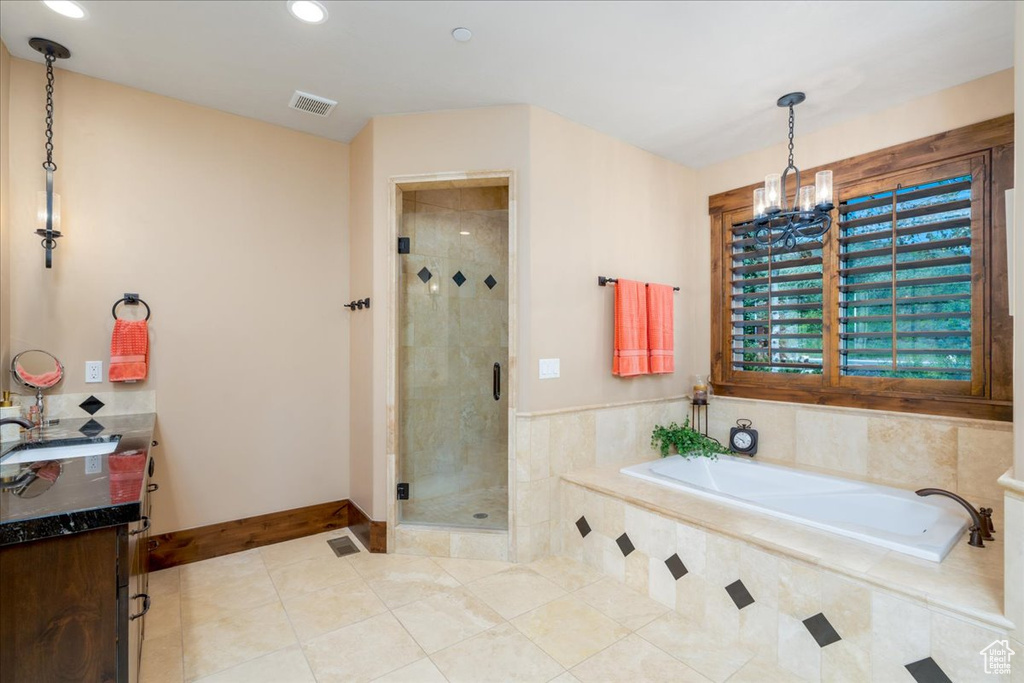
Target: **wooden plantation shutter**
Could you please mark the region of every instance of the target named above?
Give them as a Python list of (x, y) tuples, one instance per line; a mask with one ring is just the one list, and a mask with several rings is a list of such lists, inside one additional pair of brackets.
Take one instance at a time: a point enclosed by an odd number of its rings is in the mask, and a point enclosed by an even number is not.
[(778, 249), (758, 245), (752, 235), (753, 225), (748, 221), (733, 225), (728, 250), (731, 255), (731, 272), (732, 367), (734, 371), (811, 374), (821, 374), (823, 367), (822, 242), (802, 243), (792, 250)]
[(979, 188), (984, 187), (984, 163), (965, 160), (846, 189), (839, 203), (838, 350), (840, 376), (896, 380), (934, 380), (930, 382), (898, 383), (906, 390), (970, 394), (980, 359), (975, 357), (983, 342), (982, 326), (971, 319), (984, 307), (980, 289), (975, 284), (982, 269), (981, 233), (984, 202)]

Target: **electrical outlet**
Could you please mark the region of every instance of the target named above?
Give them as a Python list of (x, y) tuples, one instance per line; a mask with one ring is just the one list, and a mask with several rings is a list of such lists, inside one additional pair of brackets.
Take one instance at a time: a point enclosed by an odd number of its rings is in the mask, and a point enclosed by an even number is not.
[(103, 361), (87, 361), (85, 365), (85, 383), (98, 383), (103, 381)]
[(539, 379), (550, 379), (560, 377), (560, 359), (557, 358), (553, 359), (539, 359)]
[(90, 456), (86, 456), (84, 464), (86, 474), (98, 474), (102, 472), (102, 461), (100, 455), (94, 455)]

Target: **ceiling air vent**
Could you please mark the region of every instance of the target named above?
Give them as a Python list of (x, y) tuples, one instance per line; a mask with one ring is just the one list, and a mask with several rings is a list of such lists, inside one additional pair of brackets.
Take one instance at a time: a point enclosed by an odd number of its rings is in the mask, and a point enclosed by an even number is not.
[(288, 107), (313, 114), (317, 116), (324, 117), (328, 116), (337, 104), (337, 102), (323, 97), (295, 90)]

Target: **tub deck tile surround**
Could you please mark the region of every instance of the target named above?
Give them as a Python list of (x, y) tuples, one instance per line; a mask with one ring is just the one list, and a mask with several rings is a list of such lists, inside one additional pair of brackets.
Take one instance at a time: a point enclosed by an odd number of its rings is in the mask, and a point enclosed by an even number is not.
[[(563, 475), (563, 482), (595, 495), (585, 496), (578, 510), (607, 507), (610, 501), (626, 502), (624, 518), (643, 512), (656, 519), (648, 524), (654, 528), (667, 521), (710, 532), (708, 542), (727, 548), (747, 544), (775, 557), (801, 561), (804, 567), (822, 569), (916, 599), (998, 628), (1008, 628), (1010, 624), (1003, 616), (1003, 542), (1000, 533), (982, 549), (969, 547), (965, 541), (957, 543), (943, 563), (934, 563), (754, 512), (743, 510), (639, 480), (620, 473), (621, 463), (616, 465), (590, 468)], [(729, 552), (720, 549), (714, 561), (709, 548), (707, 562), (730, 572), (735, 561)], [(625, 524), (604, 534), (614, 539), (630, 526)], [(799, 592), (806, 597), (807, 585), (801, 582)], [(565, 514), (576, 519), (574, 510), (567, 509)], [(566, 538), (581, 536), (575, 529)], [(997, 531), (1002, 520), (996, 519)]]
[[(668, 647), (685, 639), (660, 636), (664, 626), (641, 627), (637, 634), (675, 655), (711, 680), (912, 681), (911, 672), (941, 672), (946, 678), (919, 680), (985, 681), (981, 651), (993, 641), (1007, 639), (1015, 650), (1020, 641), (1002, 612), (1001, 541), (987, 542), (985, 550), (958, 544), (944, 563), (938, 564), (880, 549), (871, 562), (854, 562), (847, 558), (870, 546), (842, 538), (834, 545), (787, 548), (782, 542), (790, 538), (804, 538), (802, 526), (748, 512), (754, 534), (736, 534), (721, 505), (619, 474), (619, 465), (565, 474), (560, 488), (562, 515), (558, 525), (565, 554), (613, 577), (619, 571), (613, 556), (592, 553), (591, 548), (612, 545), (620, 529), (648, 528), (648, 535), (636, 534), (636, 548), (629, 559), (642, 555), (649, 561), (650, 572), (646, 586), (651, 599), (672, 609), (654, 622), (697, 622), (703, 642), (735, 643), (752, 657), (735, 672), (715, 670)], [(607, 518), (624, 520), (620, 528), (596, 528), (584, 537), (574, 523), (582, 510), (600, 510)], [(689, 571), (676, 577), (665, 560), (677, 557)], [(773, 537), (760, 532), (775, 526), (793, 527)], [(735, 600), (741, 585), (753, 600)], [(677, 527), (674, 537), (661, 529), (667, 524)], [(1023, 670), (1008, 680), (1024, 680)], [(754, 661), (764, 676), (751, 672)], [(625, 508), (616, 514), (610, 507)]]

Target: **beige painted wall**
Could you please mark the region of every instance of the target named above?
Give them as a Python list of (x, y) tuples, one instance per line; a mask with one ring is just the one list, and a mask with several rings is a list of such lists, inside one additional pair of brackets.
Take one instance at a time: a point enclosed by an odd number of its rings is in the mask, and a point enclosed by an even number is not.
[[(511, 106), (377, 118), (353, 143), (355, 162), (361, 144), (372, 148), (369, 161), (353, 164), (353, 179), (370, 167), (374, 196), (371, 222), (352, 219), (353, 263), (368, 253), (364, 233), (373, 230), (373, 270), (352, 278), (352, 295), (367, 296), (366, 279), (372, 279), (372, 297), (383, 304), (389, 295), (389, 263), (395, 252), (388, 223), (389, 177), (467, 171), (508, 170), (515, 171), (518, 268), (518, 403), (514, 408), (519, 412), (667, 397), (683, 393), (694, 368), (685, 322), (694, 316), (689, 308), (704, 282), (687, 277), (682, 255), (689, 249), (688, 224), (694, 218), (694, 172), (534, 106)], [(610, 376), (613, 290), (597, 288), (596, 277), (601, 274), (683, 286), (677, 297), (676, 332), (677, 370), (674, 375), (623, 380)], [(384, 519), (386, 486), (386, 344), (389, 310), (373, 306), (372, 350), (360, 349), (353, 338), (352, 368), (373, 367), (372, 388), (353, 381), (353, 396), (373, 397), (372, 414), (353, 418), (353, 444), (372, 444), (371, 473), (365, 473), (365, 450), (352, 445), (353, 498), (361, 503), (372, 496), (373, 518)], [(537, 380), (539, 358), (561, 358), (561, 378), (554, 380)], [(366, 478), (373, 481), (373, 495), (365, 495)], [(360, 202), (353, 185), (353, 212)]]
[[(355, 314), (360, 324), (373, 327), (359, 342), (352, 336), (353, 409), (352, 434), (352, 497), (374, 520), (386, 519), (387, 458), (387, 347), (388, 318), (395, 312), (388, 306), (390, 265), (397, 253), (389, 223), (389, 179), (395, 176), (444, 173), (453, 171), (515, 169), (522, 188), (528, 170), (528, 106), (511, 106), (409, 115), (377, 117), (353, 141), (353, 179), (372, 178), (372, 207), (364, 208), (366, 185), (353, 184), (352, 254), (353, 270), (350, 287), (354, 297), (370, 296), (375, 303), (370, 310)], [(368, 260), (356, 274), (355, 263)], [(520, 210), (525, 197), (519, 195)]]
[(349, 215), (350, 235), (349, 252), (350, 264), (349, 283), (350, 299), (371, 297), (371, 309), (350, 314), (350, 389), (351, 403), (349, 445), (350, 453), (350, 496), (353, 502), (374, 519), (383, 520), (384, 516), (377, 516), (373, 507), (374, 499), (373, 479), (374, 419), (385, 419), (373, 399), (374, 385), (373, 359), (376, 347), (384, 342), (375, 343), (373, 319), (378, 310), (372, 304), (383, 301), (372, 288), (374, 267), (373, 248), (373, 134), (374, 124), (371, 120), (352, 141), (350, 149), (350, 200)]
[[(544, 110), (530, 108), (530, 200), (528, 241), (522, 248), (527, 273), (522, 286), (530, 303), (520, 309), (529, 329), (522, 355), (523, 391), (519, 411), (536, 411), (677, 396), (686, 392), (693, 374), (691, 333), (686, 322), (693, 317), (692, 305), (706, 289), (706, 279), (696, 279), (688, 272), (684, 260), (691, 249), (695, 203), (695, 172)], [(614, 290), (597, 287), (598, 274), (682, 287), (675, 297), (675, 333), (676, 373), (619, 379), (611, 374)], [(538, 380), (538, 361), (542, 358), (561, 358), (560, 379)]]
[[(160, 493), (155, 496), (155, 532), (180, 529), (348, 497), (348, 375), (349, 313), (339, 305), (348, 300), (348, 146), (60, 70), (57, 74), (55, 136), (58, 192), (62, 195), (65, 231), (51, 271), (45, 270), (37, 236), (32, 234), (36, 191), (41, 188), (43, 67), (14, 58), (10, 76), (10, 186), (4, 188), (4, 203), (10, 207), (10, 243), (11, 340), (14, 351), (34, 346), (50, 350), (63, 359), (69, 372), (60, 392), (156, 390), (158, 407)], [(151, 306), (151, 377), (142, 385), (83, 384), (84, 361), (102, 359), (106, 368), (112, 322), (109, 306), (126, 291), (138, 292)]]
[[(1013, 112), (1013, 70), (1006, 70), (971, 82), (913, 100), (907, 103), (806, 135), (800, 135), (800, 117), (797, 109), (796, 164), (808, 168), (997, 117)], [(710, 371), (710, 223), (707, 212), (707, 199), (710, 195), (758, 182), (767, 173), (781, 171), (786, 158), (786, 144), (781, 144), (698, 170), (697, 176), (696, 231), (693, 238), (687, 270), (701, 285), (702, 294), (693, 308), (694, 317), (690, 325), (694, 335), (692, 346), (696, 371)], [(778, 123), (781, 131), (785, 125), (785, 113), (780, 109)]]
[(10, 70), (11, 58), (5, 45), (0, 41), (0, 389), (8, 389), (10, 384), (9, 374), (4, 370), (10, 365), (10, 261), (9, 238), (9, 153)]
[[(1014, 369), (1024, 369), (1024, 244), (1024, 176), (1024, 115), (1015, 117), (1015, 144), (1014, 249), (1015, 253), (1014, 272)], [(1015, 86), (1014, 97), (1017, 111), (1024, 112), (1024, 2), (1017, 2), (1015, 20)], [(1024, 434), (1018, 429), (1015, 440), (1014, 472), (1017, 479), (1024, 479)], [(1024, 370), (1014, 374), (1014, 396), (1024, 397)], [(1024, 400), (1017, 400), (1014, 405), (1014, 422), (1019, 425), (1024, 425)]]

